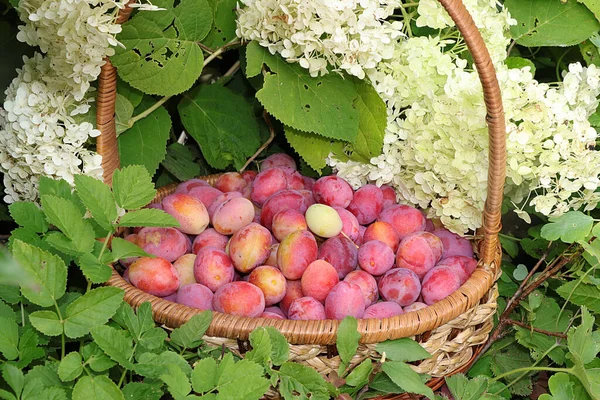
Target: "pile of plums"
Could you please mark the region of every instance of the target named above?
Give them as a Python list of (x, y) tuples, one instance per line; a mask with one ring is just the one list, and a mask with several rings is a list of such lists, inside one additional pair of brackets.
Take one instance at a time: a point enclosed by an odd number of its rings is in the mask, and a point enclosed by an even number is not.
[(139, 228), (125, 238), (155, 257), (128, 258), (120, 261), (125, 268), (124, 278), (142, 291), (191, 307), (214, 310), (239, 316), (302, 320), (341, 319), (349, 315), (359, 318), (385, 318), (416, 310), (438, 302), (454, 292), (468, 279), (477, 265), (470, 242), (427, 219), (422, 211), (408, 205), (397, 204), (395, 191), (390, 187), (368, 184), (355, 191), (344, 179), (331, 175), (316, 180), (299, 174), (293, 159), (285, 154), (274, 154), (261, 163), (261, 171), (232, 172), (221, 175), (213, 186), (200, 179), (193, 179), (182, 183), (160, 203), (149, 206), (164, 210), (179, 221), (180, 228)]

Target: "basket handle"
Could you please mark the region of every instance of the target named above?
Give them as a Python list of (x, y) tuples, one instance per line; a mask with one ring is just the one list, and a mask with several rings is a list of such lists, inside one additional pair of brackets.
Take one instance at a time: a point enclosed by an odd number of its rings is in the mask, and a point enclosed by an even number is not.
[[(499, 247), (498, 234), (501, 228), (501, 210), (506, 169), (506, 129), (501, 94), (494, 67), (488, 51), (477, 27), (461, 0), (439, 0), (452, 18), (463, 37), (473, 57), (483, 89), (484, 100), (486, 105), (489, 140), (489, 157), (487, 195), (483, 215), (483, 240), (480, 246), (480, 257), (486, 265), (490, 265), (496, 270), (500, 267), (493, 263)], [(116, 97), (116, 68), (107, 60), (100, 73), (97, 101), (97, 126), (101, 133), (97, 140), (97, 152), (103, 156), (104, 180), (110, 184), (114, 170), (120, 166), (114, 114)], [(119, 11), (118, 24), (127, 21), (133, 9), (127, 6)]]

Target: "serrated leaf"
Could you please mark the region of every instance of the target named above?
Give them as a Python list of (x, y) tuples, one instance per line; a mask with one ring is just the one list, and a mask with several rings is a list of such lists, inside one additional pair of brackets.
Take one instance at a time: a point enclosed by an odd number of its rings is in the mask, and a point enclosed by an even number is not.
[(20, 397), (22, 391), (25, 383), (23, 372), (13, 365), (11, 364), (5, 363), (2, 368), (2, 376), (6, 382), (17, 396)]
[(456, 374), (446, 378), (446, 383), (451, 393), (456, 399), (465, 400), (479, 400), (488, 388), (489, 382), (487, 377), (477, 377), (471, 380), (461, 374)]
[(594, 33), (600, 30), (600, 24), (586, 7), (575, 0), (556, 1), (538, 0), (505, 0), (505, 6), (518, 23), (510, 28), (511, 35), (518, 44), (529, 47), (548, 46), (568, 46), (575, 45), (590, 37)]
[(131, 339), (125, 335), (125, 331), (118, 330), (109, 326), (101, 325), (90, 329), (91, 334), (96, 344), (112, 359), (128, 370), (134, 369), (131, 360), (133, 356), (133, 343)]
[(186, 348), (194, 348), (201, 344), (203, 335), (209, 327), (212, 320), (212, 311), (206, 310), (194, 316), (188, 321), (178, 328), (174, 329), (171, 335), (171, 341), (177, 345)]
[(213, 6), (214, 22), (212, 28), (207, 36), (203, 41), (203, 44), (209, 47), (216, 48), (224, 45), (232, 40), (236, 37), (236, 18), (237, 0), (216, 0)]
[(280, 378), (279, 391), (285, 400), (302, 399), (309, 398), (312, 400), (326, 400), (330, 398), (330, 392), (332, 388), (323, 378), (318, 372), (311, 368), (301, 364), (286, 362), (280, 367), (279, 374)]
[(32, 361), (40, 358), (46, 356), (46, 350), (38, 346), (39, 342), (39, 337), (34, 328), (27, 324), (20, 332), (19, 345), (18, 344), (19, 352), (19, 360), (17, 364), (18, 368), (24, 368), (29, 365)]
[(134, 366), (134, 371), (143, 376), (150, 378), (159, 378), (160, 375), (163, 374), (167, 365), (176, 365), (187, 375), (191, 374), (192, 369), (186, 360), (180, 355), (172, 351), (165, 351), (159, 354), (149, 353), (144, 353), (138, 358), (138, 362)]
[(124, 302), (118, 310), (113, 319), (123, 327), (129, 331), (135, 341), (139, 340), (144, 332), (148, 331), (153, 328), (154, 328), (155, 324), (152, 317), (152, 311), (150, 302), (145, 302), (140, 305), (135, 313), (130, 305)]
[(366, 359), (357, 366), (346, 376), (345, 380), (348, 385), (355, 387), (361, 387), (368, 383), (370, 376), (373, 371), (373, 364), (370, 359)]
[(200, 86), (189, 94), (185, 94), (178, 106), (179, 113), (186, 130), (198, 143), (207, 162), (216, 169), (224, 169), (232, 164), (237, 169), (241, 168), (245, 161), (256, 152), (260, 145), (258, 127), (251, 104), (243, 97), (218, 84)]
[(251, 351), (247, 352), (244, 358), (247, 360), (252, 361), (265, 367), (269, 367), (269, 363), (271, 355), (271, 344), (270, 337), (268, 333), (265, 328), (260, 327), (251, 332), (249, 337), (250, 343), (252, 347)]
[(128, 98), (121, 94), (117, 93), (115, 104), (115, 124), (117, 136), (124, 132), (130, 128), (129, 121), (133, 115), (135, 106), (130, 102)]
[(541, 236), (545, 239), (553, 241), (560, 239), (566, 243), (571, 243), (584, 240), (590, 234), (593, 223), (593, 218), (579, 211), (570, 211), (558, 217), (549, 217), (550, 222), (542, 227), (541, 232)]
[(269, 113), (286, 125), (305, 132), (315, 132), (325, 137), (354, 143), (358, 135), (359, 117), (358, 111), (352, 106), (357, 95), (355, 87), (351, 81), (343, 78), (337, 74), (329, 74), (315, 78), (311, 77), (308, 71), (295, 63), (289, 63), (278, 55), (271, 55), (268, 50), (262, 47), (256, 42), (252, 42), (246, 47), (246, 52), (249, 68), (256, 70), (257, 60), (267, 65), (270, 71), (265, 74), (263, 87), (256, 93), (256, 97)]
[(0, 318), (4, 318), (9, 320), (16, 321), (17, 317), (15, 312), (12, 307), (11, 307), (4, 302), (4, 301), (0, 300)]
[(188, 147), (177, 142), (170, 144), (167, 148), (167, 152), (165, 158), (162, 162), (163, 167), (170, 173), (181, 181), (189, 180), (200, 175), (200, 165), (194, 161), (194, 156)]
[(113, 367), (116, 363), (109, 358), (96, 343), (90, 342), (82, 348), (82, 353), (84, 362), (95, 372), (102, 372), (109, 369)]
[(138, 13), (128, 22), (123, 25), (123, 31), (116, 37), (125, 47), (116, 49), (116, 54), (110, 59), (117, 68), (120, 77), (134, 87), (146, 93), (166, 96), (178, 94), (187, 90), (193, 85), (202, 72), (204, 59), (202, 51), (198, 44), (209, 32), (212, 22), (212, 13), (206, 0), (183, 0), (173, 9), (173, 0), (162, 0), (153, 3), (167, 10), (148, 13)]
[(98, 261), (98, 259), (93, 255), (88, 253), (81, 256), (79, 260), (78, 264), (85, 277), (93, 283), (103, 283), (107, 281), (111, 277), (112, 271), (111, 267)]
[(264, 327), (269, 335), (271, 344), (271, 361), (275, 366), (279, 366), (283, 363), (289, 359), (289, 343), (285, 337), (280, 331), (273, 327)]
[[(532, 365), (533, 363), (528, 351), (515, 343), (508, 346), (498, 351), (493, 352), (490, 358), (490, 363), (492, 370), (496, 376), (513, 370), (519, 368), (525, 368)], [(509, 389), (511, 393), (523, 396), (529, 395), (532, 390), (531, 378), (526, 376), (510, 387)], [(505, 379), (509, 381), (515, 378), (518, 374), (513, 374), (506, 377)]]
[(45, 365), (38, 365), (34, 366), (29, 370), (25, 376), (25, 384), (33, 380), (41, 380), (46, 387), (54, 386), (58, 386), (63, 385), (59, 377), (57, 372), (58, 366), (58, 362), (54, 362), (52, 363), (48, 363)]
[[(22, 299), (19, 287), (10, 285), (2, 284), (0, 287), (0, 298), (4, 301), (9, 304), (16, 304), (23, 300)], [(28, 274), (28, 278), (30, 278)]]
[(152, 384), (141, 382), (130, 382), (123, 387), (122, 391), (125, 399), (128, 400), (160, 400), (163, 394), (163, 392), (158, 384)]
[(420, 394), (424, 395), (430, 399), (434, 400), (434, 393), (429, 387), (424, 384), (418, 374), (414, 371), (408, 365), (403, 362), (397, 361), (389, 361), (382, 364), (382, 369), (390, 378), (398, 386), (410, 393)]
[(176, 400), (180, 399), (184, 399), (191, 391), (191, 387), (190, 382), (188, 378), (184, 372), (176, 366), (172, 365), (167, 365), (167, 373), (160, 375), (160, 379), (167, 384), (168, 389), (171, 394)]
[[(119, 155), (122, 166), (134, 165), (136, 164), (143, 165), (151, 175), (154, 175), (159, 165), (163, 160), (166, 154), (166, 148), (172, 124), (168, 111), (163, 107), (159, 107), (149, 115), (142, 119), (135, 122), (133, 126), (122, 133), (118, 136)], [(153, 105), (154, 101), (145, 99), (137, 109), (136, 107), (136, 112), (141, 113), (146, 109)]]
[(19, 333), (18, 326), (15, 320), (4, 317), (0, 317), (0, 325), (3, 329), (0, 329), (0, 353), (8, 360), (12, 360), (16, 359), (19, 355), (18, 345), (19, 341)]
[(92, 250), (94, 242), (94, 232), (90, 224), (83, 219), (83, 215), (80, 211), (76, 204), (71, 201), (55, 196), (47, 195), (41, 197), (41, 203), (46, 216), (47, 221), (55, 226), (68, 238), (72, 241), (74, 250), (81, 253), (86, 253)]
[(431, 356), (419, 343), (409, 338), (399, 338), (401, 339), (389, 340), (376, 344), (376, 350), (381, 354), (386, 353), (386, 359), (395, 361), (410, 362), (426, 359)]
[(119, 221), (118, 225), (122, 227), (137, 227), (141, 226), (164, 227), (179, 227), (179, 222), (174, 217), (162, 210), (151, 208), (144, 209), (128, 212)]
[(113, 177), (113, 192), (115, 200), (119, 206), (127, 210), (136, 210), (150, 203), (156, 194), (155, 188), (147, 169), (139, 165), (132, 165), (124, 168), (115, 170)]
[(91, 328), (104, 324), (113, 316), (123, 300), (124, 293), (121, 289), (113, 287), (101, 287), (93, 289), (74, 301), (66, 308), (65, 323), (64, 327), (66, 336), (70, 338), (78, 338), (88, 333)]
[(81, 355), (77, 352), (71, 352), (64, 357), (61, 361), (59, 365), (58, 372), (60, 379), (64, 382), (72, 381), (73, 380), (80, 376), (83, 371), (82, 359)]
[(68, 200), (72, 199), (72, 189), (68, 182), (63, 179), (54, 179), (44, 176), (40, 176), (39, 181), (39, 185), (38, 189), (40, 198), (46, 195), (50, 195), (60, 197)]
[(73, 389), (72, 400), (124, 400), (124, 397), (121, 391), (114, 382), (105, 376), (95, 376), (93, 377), (85, 376), (78, 380)]
[(84, 175), (75, 175), (74, 179), (77, 194), (83, 203), (90, 211), (96, 222), (103, 228), (107, 230), (112, 230), (112, 223), (117, 217), (117, 211), (115, 201), (109, 186), (100, 180)]
[[(21, 400), (36, 400), (40, 398), (41, 393), (45, 387), (44, 382), (40, 379), (33, 379), (35, 380), (30, 380), (25, 383), (21, 396)], [(66, 400), (66, 395), (64, 399)]]
[(578, 0), (578, 2), (582, 3), (595, 15), (596, 19), (596, 20), (600, 21), (600, 3), (594, 0)]
[(270, 383), (268, 379), (259, 375), (251, 375), (250, 374), (241, 376), (235, 381), (218, 388), (219, 392), (216, 397), (217, 400), (236, 400), (240, 399), (257, 400), (261, 399), (270, 387)]
[(14, 221), (20, 226), (37, 233), (45, 233), (48, 229), (48, 224), (42, 210), (33, 202), (17, 202), (9, 205), (8, 207), (10, 214)]
[(211, 358), (205, 358), (198, 361), (191, 375), (191, 381), (194, 391), (198, 393), (204, 393), (212, 390), (217, 384), (218, 379), (217, 372), (217, 365), (215, 359)]
[(556, 291), (560, 296), (567, 300), (567, 299), (573, 303), (580, 306), (585, 306), (596, 312), (600, 312), (600, 293), (597, 286), (584, 283), (578, 280), (574, 280), (566, 283), (560, 286)]
[(157, 327), (143, 333), (138, 343), (145, 348), (150, 350), (154, 350), (159, 348), (164, 345), (169, 335), (162, 329)]
[(112, 256), (113, 261), (130, 257), (154, 257), (147, 253), (137, 245), (126, 240), (116, 237), (114, 237), (111, 242)]
[(21, 290), (24, 296), (33, 303), (45, 307), (54, 306), (54, 302), (62, 297), (66, 289), (67, 267), (61, 258), (38, 248), (17, 240), (13, 245), (13, 257), (33, 279), (35, 287), (26, 286), (22, 286)]
[(285, 128), (285, 135), (288, 142), (292, 147), (310, 167), (319, 173), (326, 167), (326, 158), (332, 153), (336, 155), (343, 155), (345, 145), (343, 142), (327, 138), (314, 133), (300, 131), (287, 126)]
[(570, 382), (568, 374), (560, 372), (551, 376), (548, 382), (549, 389), (552, 395), (548, 394), (543, 394), (537, 399), (542, 400), (570, 400), (575, 399), (573, 392), (573, 384), (574, 383)]
[(582, 307), (582, 316), (581, 323), (578, 327), (574, 327), (569, 330), (567, 337), (569, 352), (579, 360), (584, 365), (594, 360), (597, 354), (600, 350), (600, 342), (597, 342), (592, 336), (592, 332), (594, 325), (595, 318), (589, 312), (586, 307)]
[(48, 336), (57, 336), (63, 334), (63, 325), (60, 320), (59, 316), (53, 311), (47, 310), (43, 310), (41, 311), (37, 311), (30, 314), (29, 317), (31, 324), (39, 331)]
[(336, 345), (341, 361), (338, 373), (341, 375), (344, 371), (352, 358), (355, 355), (358, 348), (358, 343), (361, 337), (357, 330), (358, 323), (354, 317), (346, 316), (341, 322), (338, 328), (336, 340)]
[(354, 107), (358, 112), (359, 120), (358, 132), (353, 148), (352, 158), (369, 162), (371, 158), (381, 154), (387, 121), (387, 116), (386, 105), (374, 88), (370, 82), (354, 79), (357, 96), (353, 103)]

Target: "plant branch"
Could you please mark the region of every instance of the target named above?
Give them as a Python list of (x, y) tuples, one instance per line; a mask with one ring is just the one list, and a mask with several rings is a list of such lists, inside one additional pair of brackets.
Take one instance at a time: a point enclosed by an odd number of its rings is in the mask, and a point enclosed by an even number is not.
[(263, 117), (269, 129), (270, 135), (269, 139), (257, 150), (253, 156), (249, 158), (242, 168), (241, 168), (239, 172), (242, 173), (254, 159), (256, 159), (262, 152), (273, 140), (275, 136), (275, 131), (269, 117), (267, 111), (266, 113), (266, 109), (263, 113)]
[(572, 373), (572, 368), (562, 368), (542, 367), (525, 367), (512, 370), (497, 376), (490, 381), (497, 381), (508, 376), (521, 372), (538, 371), (544, 371), (559, 372)]
[(148, 116), (149, 115), (161, 106), (173, 96), (165, 96), (159, 100), (147, 109), (145, 110), (141, 113), (131, 118), (128, 122), (128, 127), (132, 127), (135, 123), (136, 122)]
[(546, 335), (563, 339), (565, 339), (568, 337), (566, 335), (562, 333), (549, 331), (536, 328), (521, 322), (512, 319), (508, 319), (506, 324), (515, 325), (524, 328), (528, 330), (532, 331)]
[(229, 77), (233, 75), (240, 69), (240, 65), (241, 65), (240, 61), (238, 60), (227, 70), (223, 76), (225, 77)]

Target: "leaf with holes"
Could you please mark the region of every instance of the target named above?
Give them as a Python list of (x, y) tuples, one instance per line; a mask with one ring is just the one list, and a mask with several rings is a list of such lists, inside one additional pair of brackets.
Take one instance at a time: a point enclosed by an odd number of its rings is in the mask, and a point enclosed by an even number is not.
[[(132, 127), (121, 134), (118, 138), (119, 154), (121, 166), (125, 166), (139, 164), (145, 166), (149, 173), (153, 175), (164, 158), (166, 154), (167, 142), (172, 124), (169, 114), (164, 107), (160, 107), (149, 115), (135, 123)], [(154, 104), (153, 100), (146, 98), (142, 102), (136, 109), (136, 113), (142, 112)]]
[(116, 37), (126, 48), (116, 47), (116, 54), (110, 59), (118, 69), (119, 76), (133, 87), (146, 93), (165, 96), (178, 94), (189, 89), (201, 74), (204, 62), (203, 53), (198, 43), (205, 38), (211, 28), (213, 15), (207, 0), (183, 0), (173, 9), (173, 0), (155, 0), (154, 4), (167, 10), (138, 13), (128, 22), (123, 25), (123, 31)]
[(214, 48), (220, 47), (234, 39), (236, 36), (235, 32), (236, 28), (236, 18), (237, 0), (213, 0), (211, 5), (214, 13), (214, 23), (212, 28), (207, 36), (203, 41), (203, 44), (209, 47)]
[(251, 104), (243, 97), (218, 84), (202, 85), (190, 93), (185, 95), (178, 107), (179, 113), (186, 130), (198, 143), (207, 162), (214, 168), (223, 169), (233, 164), (236, 169), (241, 168), (247, 159), (254, 154), (260, 145), (258, 127)]
[(355, 143), (359, 129), (359, 113), (353, 104), (357, 96), (357, 91), (352, 81), (334, 73), (315, 78), (311, 77), (308, 71), (297, 64), (287, 62), (278, 55), (271, 55), (267, 49), (263, 48), (256, 42), (251, 42), (246, 48), (247, 68), (247, 73), (256, 75), (264, 63), (269, 69), (265, 76), (263, 87), (256, 93), (256, 97), (268, 112), (286, 125), (305, 132), (314, 132), (326, 137)]
[(594, 33), (600, 30), (600, 22), (597, 21), (592, 12), (576, 0), (555, 1), (541, 0), (506, 0), (504, 4), (518, 23), (510, 28), (511, 35), (518, 44), (529, 47), (546, 46), (568, 46), (575, 45), (587, 39)]

